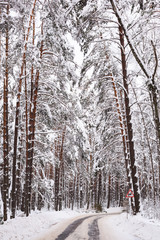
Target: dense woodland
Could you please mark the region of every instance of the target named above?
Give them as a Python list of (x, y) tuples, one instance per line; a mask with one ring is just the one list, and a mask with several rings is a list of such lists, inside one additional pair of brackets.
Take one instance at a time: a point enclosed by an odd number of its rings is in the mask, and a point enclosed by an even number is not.
[(129, 189), (133, 189), (134, 197), (130, 200), (132, 209), (135, 213), (142, 212), (149, 216), (160, 218), (160, 98), (160, 70), (159, 66), (160, 52), (160, 5), (159, 0), (63, 0), (7, 0), (0, 2), (0, 154), (0, 203), (4, 221), (10, 218), (15, 218), (17, 212), (22, 211), (28, 216), (32, 210), (40, 210), (44, 207), (58, 211), (67, 208), (80, 208), (100, 210), (104, 207), (117, 206), (123, 206)]

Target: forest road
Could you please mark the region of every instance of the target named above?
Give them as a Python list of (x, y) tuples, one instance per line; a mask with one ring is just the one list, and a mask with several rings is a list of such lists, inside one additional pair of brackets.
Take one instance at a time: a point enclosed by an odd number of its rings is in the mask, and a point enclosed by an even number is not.
[[(54, 238), (56, 240), (110, 240), (115, 239), (106, 223), (107, 223), (107, 218), (114, 214), (106, 214), (108, 213), (100, 214), (101, 213), (98, 214), (92, 215), (80, 218), (74, 221), (67, 226), (59, 235)], [(118, 214), (117, 212), (116, 215)]]
[(63, 224), (58, 224), (50, 228), (48, 232), (44, 235), (40, 237), (35, 239), (36, 240), (117, 240), (117, 238), (115, 238), (113, 229), (111, 230), (109, 224), (108, 226), (107, 221), (111, 216), (116, 214), (117, 216), (121, 213), (111, 213), (110, 214), (106, 213), (84, 214), (83, 216), (68, 220), (62, 223)]

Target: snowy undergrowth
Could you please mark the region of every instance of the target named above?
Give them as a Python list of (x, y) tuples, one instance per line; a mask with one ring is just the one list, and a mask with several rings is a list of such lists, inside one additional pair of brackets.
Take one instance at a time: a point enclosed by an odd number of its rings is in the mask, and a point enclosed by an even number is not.
[(154, 205), (154, 202), (152, 201), (144, 201), (141, 208), (142, 208), (142, 214), (140, 214), (146, 218), (151, 219), (155, 219), (160, 220), (160, 212), (159, 201), (157, 201)]

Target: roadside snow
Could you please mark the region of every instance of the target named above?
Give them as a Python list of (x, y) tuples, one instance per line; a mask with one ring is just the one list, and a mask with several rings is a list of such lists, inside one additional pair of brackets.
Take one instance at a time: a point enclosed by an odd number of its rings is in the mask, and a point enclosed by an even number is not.
[(45, 210), (47, 211), (37, 212), (33, 212), (29, 217), (25, 217), (22, 213), (14, 219), (8, 220), (4, 225), (0, 225), (0, 240), (30, 240), (41, 233), (45, 232), (54, 225), (67, 219), (73, 218), (82, 214), (80, 211), (76, 211), (66, 210), (58, 212), (54, 211), (49, 211)]
[[(4, 225), (0, 225), (0, 240), (22, 240), (41, 239), (46, 236), (52, 231), (52, 235), (54, 230), (61, 230), (63, 229), (58, 227), (62, 225), (64, 229), (74, 218), (74, 220), (83, 216), (91, 215), (94, 213), (87, 213), (79, 211), (64, 210), (59, 212), (52, 211), (52, 212), (47, 211), (37, 212), (33, 212), (28, 218), (23, 215), (19, 215), (16, 219), (8, 220)], [(108, 210), (104, 217), (98, 220), (98, 224), (100, 231), (100, 240), (117, 240), (121, 239), (126, 240), (160, 240), (160, 222), (156, 221), (152, 219), (146, 219), (139, 214), (135, 216), (127, 215), (127, 213), (121, 213), (121, 208), (114, 208)], [(81, 233), (83, 230), (81, 228)]]
[[(117, 240), (121, 239), (126, 240), (159, 240), (160, 238), (160, 222), (152, 219), (153, 220), (146, 219), (139, 214), (135, 216), (131, 215), (128, 215), (127, 213), (123, 213), (119, 215), (111, 215), (105, 218), (100, 219), (99, 224), (99, 228), (103, 235), (101, 235), (101, 239), (110, 240)], [(112, 214), (112, 211), (109, 212)]]

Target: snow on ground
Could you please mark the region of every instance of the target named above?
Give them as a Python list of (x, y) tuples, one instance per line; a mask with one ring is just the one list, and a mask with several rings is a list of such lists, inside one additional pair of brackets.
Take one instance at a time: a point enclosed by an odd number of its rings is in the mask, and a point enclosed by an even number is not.
[(31, 240), (34, 236), (39, 235), (40, 232), (45, 232), (52, 226), (57, 223), (65, 221), (67, 219), (73, 218), (82, 214), (80, 211), (76, 211), (66, 210), (58, 212), (54, 211), (49, 211), (45, 210), (41, 212), (38, 212), (40, 211), (34, 212), (28, 217), (26, 217), (22, 214), (21, 214), (14, 219), (9, 220), (2, 225), (0, 225), (0, 240)]
[[(160, 238), (160, 221), (153, 220), (144, 218), (139, 214), (135, 215), (137, 216), (130, 215), (126, 213), (123, 213), (119, 215), (112, 215), (100, 220), (99, 223), (99, 228), (103, 235), (101, 235), (102, 239), (109, 240), (121, 240), (119, 239), (128, 240), (159, 240)], [(104, 237), (107, 236), (106, 238)]]
[[(0, 240), (25, 240), (38, 239), (37, 236), (41, 236), (52, 230), (56, 229), (60, 224), (65, 225), (66, 221), (69, 223), (73, 219), (86, 215), (85, 211), (77, 211), (65, 210), (60, 212), (50, 211), (34, 212), (28, 217), (21, 215), (17, 216), (16, 219), (8, 220), (4, 225), (0, 225)], [(135, 216), (132, 216), (126, 213), (120, 214), (121, 210), (118, 208), (108, 209), (106, 216), (100, 219), (99, 219), (98, 223), (101, 235), (101, 239), (108, 240), (117, 240), (121, 239), (126, 240), (160, 240), (160, 222), (152, 219), (147, 219), (143, 217), (139, 214)]]

